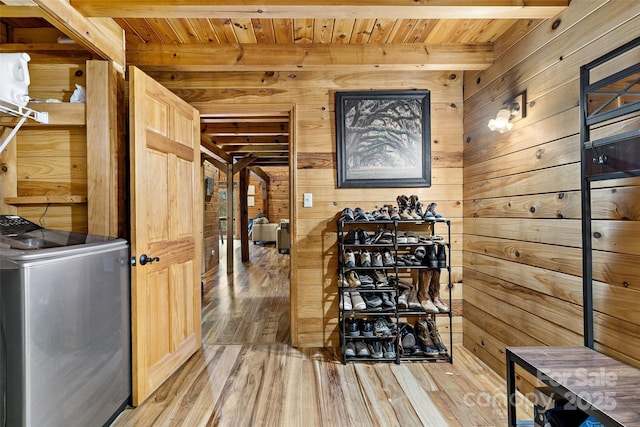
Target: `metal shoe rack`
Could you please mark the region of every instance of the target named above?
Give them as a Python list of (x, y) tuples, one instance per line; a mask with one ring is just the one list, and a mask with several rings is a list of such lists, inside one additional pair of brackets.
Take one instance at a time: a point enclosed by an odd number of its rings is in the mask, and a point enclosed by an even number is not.
[[(398, 364), (404, 361), (445, 361), (453, 363), (452, 350), (453, 342), (451, 304), (451, 291), (452, 287), (450, 258), (451, 250), (451, 224), (449, 220), (377, 220), (371, 221), (338, 219), (337, 224), (339, 263), (338, 287), (339, 301), (339, 320), (341, 347), (344, 364), (351, 362), (394, 362)], [(441, 283), (446, 271), (446, 288), (442, 286), (442, 296), (449, 308), (448, 312), (428, 313), (422, 309), (411, 308), (403, 309), (397, 308), (398, 298), (403, 290), (397, 285), (399, 280), (412, 285), (411, 271), (430, 269), (425, 265), (399, 265), (398, 260), (412, 253), (418, 246), (426, 246), (425, 242), (409, 243), (398, 243), (399, 234), (411, 231), (416, 235), (434, 237), (439, 225), (446, 226), (446, 236), (443, 243), (446, 253), (446, 267), (441, 269)], [(444, 343), (448, 344), (446, 353), (435, 356), (415, 355), (408, 354), (409, 350), (402, 349), (398, 326), (406, 323), (413, 326), (417, 320), (428, 319), (435, 321), (437, 317), (448, 317), (448, 343), (446, 343), (446, 334), (441, 334)], [(343, 260), (343, 254), (349, 248), (357, 257), (358, 251), (365, 250), (371, 253), (388, 249), (395, 259), (393, 265), (380, 267), (366, 266), (345, 267)], [(374, 308), (367, 306), (365, 310), (344, 309), (345, 293), (351, 297), (355, 293), (362, 295), (380, 294), (384, 292), (389, 293), (397, 305), (391, 308)], [(362, 335), (352, 336), (348, 333), (347, 324), (353, 319), (361, 321), (368, 320), (372, 322), (379, 316), (387, 317), (392, 324), (392, 333), (386, 336), (374, 333), (371, 337)], [(389, 341), (393, 343), (395, 357), (379, 358), (368, 356), (346, 356), (345, 351), (348, 342), (368, 344)], [(341, 278), (346, 278), (349, 270), (355, 270), (359, 275), (381, 269), (390, 281), (388, 285), (383, 287), (364, 289), (360, 287), (348, 286)], [(393, 243), (361, 243), (345, 242), (345, 236), (352, 230), (362, 229), (372, 236), (381, 228), (387, 229), (393, 236)], [(415, 332), (416, 345), (419, 341)]]

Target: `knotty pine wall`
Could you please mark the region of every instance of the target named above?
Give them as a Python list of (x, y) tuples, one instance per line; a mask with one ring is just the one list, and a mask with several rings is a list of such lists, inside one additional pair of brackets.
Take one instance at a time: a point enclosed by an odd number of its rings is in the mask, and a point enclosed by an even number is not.
[[(31, 82), (28, 92), (31, 98), (57, 99), (62, 104), (29, 104), (31, 108), (41, 111), (49, 111), (50, 124), (44, 126), (28, 119), (0, 156), (0, 177), (1, 195), (0, 212), (20, 215), (36, 223), (50, 228), (81, 232), (88, 232), (87, 193), (87, 142), (84, 104), (68, 104), (77, 83), (86, 87), (86, 60), (91, 57), (80, 49), (70, 52), (61, 51), (51, 52), (29, 52), (31, 59), (28, 65)], [(14, 120), (6, 117), (2, 120)]]
[[(293, 245), (291, 253), (292, 343), (299, 346), (338, 346), (338, 301), (336, 277), (338, 262), (336, 243), (336, 214), (346, 207), (370, 209), (383, 204), (394, 203), (398, 194), (418, 194), (423, 201), (438, 202), (438, 211), (452, 220), (453, 251), (451, 258), (456, 283), (462, 276), (462, 162), (463, 136), (462, 73), (457, 71), (433, 72), (372, 72), (367, 70), (362, 72), (298, 72), (186, 73), (148, 72), (151, 76), (189, 102), (202, 106), (295, 104), (295, 135), (294, 174), (296, 205), (292, 239)], [(432, 138), (432, 186), (428, 188), (352, 189), (336, 189), (334, 104), (336, 91), (401, 90), (414, 88), (431, 90)], [(305, 192), (313, 193), (313, 208), (302, 208), (302, 197)], [(461, 284), (454, 286), (455, 307), (461, 307)], [(460, 308), (456, 312), (456, 325), (460, 323)]]
[[(573, 0), (569, 8), (555, 19), (547, 20), (517, 43), (504, 40), (496, 42), (497, 59), (492, 67), (479, 73), (466, 73), (464, 80), (464, 284), (464, 344), (498, 373), (505, 375), (505, 346), (583, 345), (580, 161), (579, 132), (579, 67), (640, 35), (640, 2)], [(640, 367), (640, 315), (636, 307), (640, 302), (640, 212), (640, 179), (616, 182), (600, 182), (593, 194), (594, 232), (599, 231), (603, 237), (594, 241), (594, 275), (595, 335), (596, 349)], [(516, 122), (512, 131), (502, 134), (489, 131), (486, 124), (505, 102), (525, 90), (528, 102), (527, 117)], [(637, 121), (628, 128), (639, 129)], [(636, 56), (630, 62), (640, 62)]]
[(218, 269), (220, 251), (219, 245), (220, 239), (218, 191), (220, 187), (220, 172), (215, 166), (208, 162), (203, 162), (203, 176), (212, 180), (213, 188), (213, 194), (207, 197), (206, 190), (206, 183), (203, 183), (203, 199), (204, 203), (203, 216), (203, 272), (207, 272), (211, 273)]

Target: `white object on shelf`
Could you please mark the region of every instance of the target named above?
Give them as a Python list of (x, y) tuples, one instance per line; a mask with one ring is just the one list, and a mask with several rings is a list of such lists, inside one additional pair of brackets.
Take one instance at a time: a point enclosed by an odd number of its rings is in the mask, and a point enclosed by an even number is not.
[(28, 63), (31, 59), (29, 55), (24, 53), (0, 53), (0, 75), (2, 75), (2, 79), (0, 82), (0, 101), (2, 101), (24, 107), (29, 101), (28, 88), (30, 83), (30, 79), (28, 69)]
[(16, 125), (5, 139), (0, 145), (0, 154), (8, 144), (28, 117), (42, 123), (48, 123), (48, 113), (44, 113), (38, 112), (26, 107), (29, 101), (28, 88), (30, 83), (30, 79), (28, 69), (28, 63), (31, 57), (26, 53), (0, 53), (0, 75), (3, 77), (0, 81), (0, 112), (21, 118)]

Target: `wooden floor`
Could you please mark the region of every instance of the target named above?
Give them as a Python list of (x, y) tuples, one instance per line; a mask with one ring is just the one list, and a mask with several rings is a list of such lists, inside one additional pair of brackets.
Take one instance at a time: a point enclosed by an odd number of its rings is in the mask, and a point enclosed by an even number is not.
[[(233, 277), (227, 277), (222, 259), (220, 272), (205, 283), (203, 303), (203, 347), (144, 403), (137, 408), (127, 408), (111, 426), (117, 427), (132, 426), (418, 426), (505, 426), (507, 421), (505, 381), (459, 345), (454, 348), (454, 364), (445, 363), (413, 362), (396, 365), (392, 363), (372, 363), (342, 364), (338, 348), (292, 348), (289, 344), (289, 255), (278, 253), (273, 246), (250, 245), (252, 263), (244, 265), (236, 261)], [(531, 404), (522, 399), (518, 418), (532, 419)]]

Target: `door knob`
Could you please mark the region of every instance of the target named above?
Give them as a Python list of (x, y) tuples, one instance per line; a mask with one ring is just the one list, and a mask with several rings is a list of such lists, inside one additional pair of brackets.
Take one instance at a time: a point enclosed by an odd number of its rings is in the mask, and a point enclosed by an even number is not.
[(144, 265), (148, 263), (152, 263), (156, 261), (160, 261), (160, 258), (158, 257), (150, 257), (145, 254), (142, 254), (140, 257), (140, 265)]

